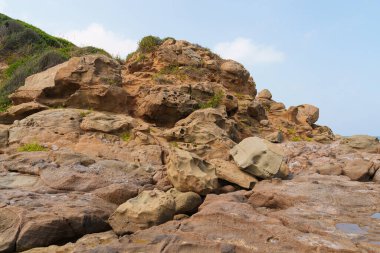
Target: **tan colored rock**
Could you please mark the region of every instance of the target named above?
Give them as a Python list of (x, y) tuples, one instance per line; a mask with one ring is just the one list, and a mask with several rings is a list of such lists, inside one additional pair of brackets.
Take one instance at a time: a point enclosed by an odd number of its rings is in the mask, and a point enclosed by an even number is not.
[(304, 122), (310, 125), (314, 124), (318, 120), (319, 116), (319, 108), (316, 107), (312, 105), (306, 104), (298, 106), (298, 109), (297, 118), (299, 122)]
[(235, 164), (231, 162), (219, 159), (214, 159), (209, 162), (214, 165), (216, 169), (216, 174), (218, 178), (228, 181), (228, 182), (236, 184), (244, 188), (248, 189), (252, 189), (253, 187), (258, 181), (255, 177), (239, 169), (239, 167)]
[(15, 252), (16, 248), (15, 246), (18, 232), (21, 224), (21, 217), (11, 208), (4, 208), (5, 207), (0, 205), (0, 218), (1, 216), (0, 225), (0, 252)]
[(81, 108), (87, 109), (91, 108), (105, 111), (120, 112), (127, 112), (127, 94), (120, 86), (122, 80), (120, 74), (121, 67), (117, 61), (103, 55), (88, 55), (81, 57), (74, 57), (66, 62), (51, 68), (45, 71), (31, 76), (26, 79), (25, 85), (19, 88), (15, 93), (10, 96), (14, 104), (17, 104), (34, 101), (51, 106), (63, 106)]
[(184, 214), (195, 211), (199, 206), (202, 202), (201, 198), (197, 193), (193, 192), (181, 192), (175, 189), (175, 188), (171, 188), (167, 193), (172, 195), (173, 199), (174, 197), (176, 207), (175, 208), (175, 213), (178, 214)]
[(373, 163), (369, 161), (361, 160), (355, 159), (357, 160), (350, 161), (347, 163), (343, 169), (343, 174), (347, 176), (352, 180), (361, 181), (367, 181), (369, 178), (369, 170), (373, 167)]
[(170, 152), (168, 160), (167, 168), (167, 172), (168, 178), (175, 188), (180, 191), (185, 192), (192, 191), (202, 195), (204, 195), (218, 188), (218, 179), (215, 173), (215, 168), (211, 165), (194, 154), (177, 148), (173, 148)]
[(278, 132), (274, 132), (266, 136), (265, 139), (273, 143), (282, 143), (284, 139), (284, 137), (282, 131), (276, 131)]
[(380, 169), (378, 169), (375, 173), (373, 177), (373, 181), (376, 182), (380, 183)]
[(322, 175), (341, 175), (343, 170), (341, 166), (337, 164), (322, 164), (316, 168), (317, 172)]
[(256, 137), (250, 137), (245, 139), (235, 146), (230, 152), (234, 159), (237, 165), (243, 170), (255, 176), (262, 178), (271, 178), (277, 174), (283, 162), (284, 156), (283, 150), (280, 147), (273, 144), (266, 140)]
[(132, 129), (135, 124), (136, 120), (129, 116), (119, 115), (107, 113), (98, 112), (84, 111), (84, 118), (80, 125), (81, 129), (85, 131), (98, 131), (102, 132), (109, 133), (120, 131), (127, 129)]
[(250, 103), (247, 109), (247, 111), (248, 115), (258, 120), (259, 121), (267, 119), (265, 108), (263, 106), (259, 101), (255, 100), (254, 101)]
[(48, 109), (48, 107), (35, 102), (27, 102), (29, 103), (24, 103), (13, 106), (10, 107), (5, 113), (1, 113), (0, 116), (0, 123), (7, 124), (11, 124), (16, 120), (20, 120), (28, 116), (38, 112), (41, 111)]
[(133, 233), (139, 230), (146, 229), (152, 226), (161, 224), (172, 219), (175, 213), (175, 203), (174, 199), (170, 194), (157, 190), (151, 191), (144, 191), (134, 198), (129, 200), (123, 204), (119, 206), (109, 219), (109, 223), (116, 234), (121, 235), (128, 233)]
[(339, 142), (342, 144), (346, 145), (351, 148), (355, 150), (364, 151), (372, 153), (380, 153), (380, 145), (379, 141), (377, 137), (375, 137), (364, 135), (356, 135), (349, 137), (345, 137)]
[(272, 99), (272, 95), (270, 91), (268, 89), (264, 89), (257, 94), (257, 98), (265, 99), (270, 100)]
[(0, 125), (0, 148), (3, 148), (7, 146), (8, 142), (8, 137), (9, 133), (8, 129), (9, 127), (4, 125)]

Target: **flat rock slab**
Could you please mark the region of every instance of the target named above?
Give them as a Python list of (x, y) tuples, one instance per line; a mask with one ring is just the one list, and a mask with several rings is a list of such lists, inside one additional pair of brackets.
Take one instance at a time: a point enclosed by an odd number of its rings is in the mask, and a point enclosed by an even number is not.
[[(64, 246), (40, 249), (30, 252), (53, 252), (64, 249), (68, 252), (77, 252), (81, 250), (93, 250), (97, 252), (106, 249), (110, 252), (206, 252), (210, 253), (231, 252), (340, 252), (380, 252), (380, 224), (375, 213), (379, 213), (380, 201), (380, 184), (366, 183), (351, 181), (346, 177), (315, 175), (299, 176), (293, 181), (267, 180), (259, 182), (255, 187), (254, 191), (241, 191), (227, 194), (217, 195), (209, 194), (197, 213), (188, 219), (168, 222), (118, 239), (109, 233), (89, 235), (83, 238), (75, 244), (68, 244)], [(91, 242), (98, 242), (95, 247), (91, 248)], [(109, 238), (101, 241), (100, 238)]]

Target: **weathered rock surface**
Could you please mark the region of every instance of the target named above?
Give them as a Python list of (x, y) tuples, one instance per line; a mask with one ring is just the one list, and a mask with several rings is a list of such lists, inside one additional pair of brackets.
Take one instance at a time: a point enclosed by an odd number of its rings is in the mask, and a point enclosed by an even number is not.
[(152, 191), (144, 191), (134, 198), (119, 206), (109, 219), (109, 222), (116, 234), (120, 235), (128, 233), (131, 233), (157, 225), (161, 224), (172, 219), (176, 210), (176, 204), (174, 199), (170, 194), (157, 190)]
[(167, 170), (168, 178), (175, 188), (180, 191), (185, 192), (191, 191), (199, 194), (204, 195), (217, 189), (219, 185), (217, 176), (216, 176), (214, 167), (194, 154), (178, 148), (174, 148), (170, 151), (169, 160), (167, 166)]
[(280, 147), (265, 140), (255, 137), (251, 137), (245, 139), (233, 148), (230, 152), (234, 159), (237, 165), (243, 170), (255, 176), (262, 178), (270, 178), (276, 175), (280, 169), (284, 159), (283, 151)]
[[(123, 64), (104, 56), (94, 55), (76, 58), (28, 78), (25, 84), (11, 96), (14, 105), (0, 116), (8, 126), (0, 125), (0, 251), (10, 252), (45, 246), (49, 248), (35, 248), (32, 252), (359, 252), (379, 252), (379, 211), (380, 144), (376, 138), (366, 136), (336, 137), (328, 127), (318, 126), (319, 108), (308, 104), (286, 107), (283, 103), (273, 100), (270, 90), (264, 90), (256, 96), (256, 85), (247, 70), (235, 61), (222, 59), (205, 48), (188, 42), (166, 39), (148, 51), (137, 51)], [(50, 107), (71, 107), (56, 110)], [(243, 188), (251, 191), (237, 191)]]
[(348, 162), (344, 168), (343, 169), (343, 174), (349, 177), (350, 179), (358, 181), (367, 181), (369, 178), (369, 172), (371, 168), (375, 165), (371, 162), (363, 160), (354, 160), (349, 162)]
[(19, 88), (15, 93), (10, 96), (14, 104), (18, 104), (35, 101), (50, 106), (63, 106), (88, 109), (90, 108), (98, 110), (116, 112), (127, 112), (127, 95), (124, 90), (120, 87), (122, 79), (120, 73), (121, 66), (114, 60), (103, 55), (90, 55), (82, 57), (75, 57), (66, 62), (51, 68), (43, 72), (31, 76), (26, 79), (25, 85)]
[[(173, 221), (117, 239), (109, 233), (96, 234), (84, 237), (79, 242), (59, 247), (49, 247), (58, 250), (68, 249), (68, 253), (81, 249), (88, 249), (91, 242), (96, 242), (93, 247), (97, 250), (104, 249), (110, 251), (139, 252), (143, 251), (156, 252), (223, 252), (342, 252), (378, 252), (380, 238), (378, 222), (374, 215), (377, 211), (376, 207), (380, 205), (378, 196), (380, 189), (380, 185), (350, 181), (344, 177), (315, 175), (301, 176), (291, 181), (271, 181), (265, 180), (258, 183), (253, 192), (242, 191), (219, 195), (208, 195), (199, 212), (188, 219), (177, 221)], [(49, 252), (47, 247), (38, 252)], [(354, 192), (349, 190), (355, 188)]]
[(255, 177), (241, 170), (237, 165), (232, 162), (219, 159), (213, 159), (209, 162), (211, 163), (215, 166), (216, 172), (216, 176), (219, 178), (238, 185), (246, 189), (251, 189), (258, 181)]
[(48, 109), (48, 107), (35, 102), (26, 102), (28, 103), (17, 104), (19, 105), (12, 106), (5, 112), (4, 113), (0, 113), (0, 124), (11, 124), (16, 120), (20, 120), (32, 114)]

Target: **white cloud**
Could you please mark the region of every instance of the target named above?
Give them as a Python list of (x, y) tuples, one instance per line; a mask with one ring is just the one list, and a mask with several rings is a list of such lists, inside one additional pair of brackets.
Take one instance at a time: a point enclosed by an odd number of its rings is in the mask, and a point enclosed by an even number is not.
[(249, 66), (265, 63), (276, 63), (284, 61), (285, 57), (285, 53), (277, 50), (271, 46), (261, 44), (257, 44), (253, 42), (249, 39), (240, 37), (230, 42), (226, 42), (218, 43), (213, 50), (224, 58), (235, 60)]
[(111, 31), (105, 29), (101, 24), (93, 23), (83, 30), (74, 30), (67, 32), (60, 36), (72, 42), (78, 46), (92, 46), (101, 48), (105, 50), (115, 56), (125, 57), (129, 53), (135, 51), (137, 47), (137, 41), (125, 38)]

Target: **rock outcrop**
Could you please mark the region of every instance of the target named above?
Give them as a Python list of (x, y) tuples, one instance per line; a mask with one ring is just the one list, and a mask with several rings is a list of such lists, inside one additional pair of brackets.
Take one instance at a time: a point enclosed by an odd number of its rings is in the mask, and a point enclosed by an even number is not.
[(30, 77), (11, 97), (13, 104), (6, 112), (0, 114), (0, 252), (28, 251), (33, 252), (332, 252), (379, 252), (378, 244), (380, 240), (378, 223), (380, 200), (380, 144), (377, 138), (366, 136), (338, 137), (327, 127), (316, 125), (320, 109), (308, 104), (286, 107), (283, 103), (276, 101), (269, 90), (263, 90), (256, 95), (256, 85), (248, 71), (239, 63), (221, 58), (207, 49), (185, 41), (148, 37), (149, 48), (140, 48), (123, 63), (105, 56), (93, 55), (72, 58), (68, 61)]

